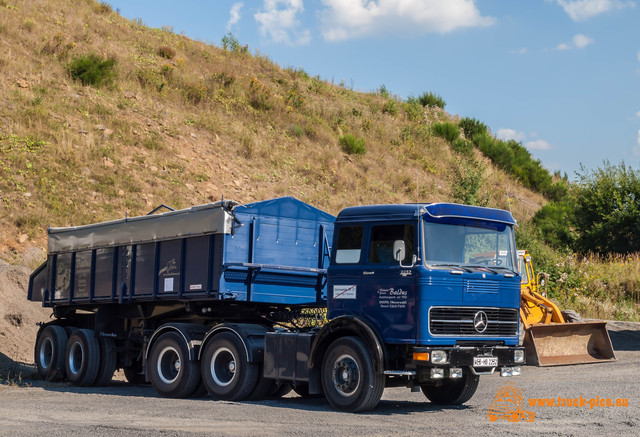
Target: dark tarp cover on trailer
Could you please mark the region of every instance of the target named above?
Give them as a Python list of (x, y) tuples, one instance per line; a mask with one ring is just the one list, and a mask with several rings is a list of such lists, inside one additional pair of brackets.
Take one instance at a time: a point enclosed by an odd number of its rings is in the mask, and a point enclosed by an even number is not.
[(161, 214), (141, 216), (82, 226), (59, 228), (49, 228), (48, 233), (48, 250), (49, 254), (99, 248), (151, 242), (184, 237), (211, 234), (230, 233), (233, 223), (233, 216), (231, 210), (237, 203), (229, 201), (221, 201), (213, 203)]

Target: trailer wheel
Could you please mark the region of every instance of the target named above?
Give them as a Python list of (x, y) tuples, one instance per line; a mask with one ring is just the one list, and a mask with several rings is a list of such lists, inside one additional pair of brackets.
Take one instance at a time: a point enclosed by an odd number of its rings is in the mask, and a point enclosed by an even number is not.
[(93, 384), (97, 376), (100, 364), (100, 347), (93, 331), (86, 329), (76, 329), (68, 340), (66, 350), (65, 368), (67, 377), (72, 384), (79, 386), (88, 386)]
[(470, 400), (475, 393), (477, 389), (479, 381), (479, 376), (473, 374), (469, 369), (463, 369), (463, 374), (462, 378), (456, 379), (452, 379), (440, 380), (435, 383), (425, 384), (421, 386), (423, 393), (433, 404), (442, 405), (460, 405)]
[(329, 347), (324, 357), (322, 365), (322, 384), (326, 398), (333, 407), (340, 410), (352, 412), (366, 411), (372, 409), (378, 404), (384, 389), (385, 376), (374, 371), (373, 361), (368, 350), (362, 341), (356, 337), (343, 337), (333, 342)]
[(223, 400), (243, 400), (248, 398), (256, 386), (259, 368), (258, 364), (248, 362), (242, 342), (236, 335), (226, 332), (214, 336), (212, 340), (206, 344), (202, 354), (201, 365), (203, 382), (213, 398)]
[(56, 381), (64, 378), (65, 366), (65, 354), (68, 337), (64, 328), (60, 326), (51, 325), (44, 328), (38, 337), (34, 351), (34, 360), (36, 364), (38, 373), (40, 377), (48, 381)]
[(104, 337), (100, 337), (98, 341), (100, 346), (100, 359), (98, 373), (95, 381), (92, 385), (97, 386), (103, 386), (108, 385), (111, 381), (116, 368), (116, 361), (117, 357), (115, 349), (115, 342), (113, 338)]
[(151, 382), (155, 390), (163, 396), (174, 398), (186, 398), (194, 393), (200, 382), (200, 371), (198, 362), (189, 360), (188, 350), (181, 336), (175, 332), (168, 332), (161, 335), (153, 345), (148, 364), (148, 369)]

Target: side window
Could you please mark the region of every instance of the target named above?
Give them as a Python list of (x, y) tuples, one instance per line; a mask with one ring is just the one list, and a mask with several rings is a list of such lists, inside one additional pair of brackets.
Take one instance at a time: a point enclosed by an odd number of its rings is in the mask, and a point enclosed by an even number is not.
[(363, 227), (359, 226), (345, 226), (340, 228), (338, 232), (337, 245), (335, 255), (335, 264), (355, 264), (359, 262), (361, 254), (363, 235)]
[(369, 263), (382, 264), (387, 264), (396, 263), (393, 254), (393, 245), (396, 240), (403, 240), (405, 243), (405, 258), (401, 261), (405, 264), (411, 263), (412, 257), (415, 252), (415, 228), (413, 224), (402, 224), (396, 225), (375, 226), (372, 228), (370, 249), (369, 254)]

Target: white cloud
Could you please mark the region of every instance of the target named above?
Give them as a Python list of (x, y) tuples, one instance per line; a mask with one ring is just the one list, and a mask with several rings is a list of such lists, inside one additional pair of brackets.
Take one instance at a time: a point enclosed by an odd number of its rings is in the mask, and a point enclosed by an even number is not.
[(530, 141), (524, 143), (524, 145), (527, 149), (532, 150), (549, 150), (552, 146), (547, 142), (541, 139), (538, 140)]
[(380, 36), (388, 34), (401, 35), (411, 35), (431, 33), (447, 33), (459, 28), (468, 27), (484, 27), (493, 25), (497, 20), (492, 17), (482, 17), (473, 0), (321, 0), (326, 8), (322, 13), (323, 35), (326, 41), (336, 41), (367, 36)]
[(523, 141), (526, 135), (522, 132), (519, 132), (513, 129), (503, 128), (499, 128), (496, 134), (497, 138), (505, 141), (512, 140), (519, 142)]
[(636, 114), (637, 117), (640, 118), (640, 112), (639, 110)]
[(630, 1), (616, 0), (556, 0), (557, 4), (560, 5), (573, 21), (583, 21), (611, 10), (620, 10), (629, 7), (635, 7), (635, 3)]
[(255, 20), (260, 24), (260, 33), (262, 37), (268, 36), (273, 42), (282, 43), (290, 45), (304, 45), (309, 43), (311, 39), (311, 34), (309, 30), (300, 28), (301, 24), (298, 18), (298, 14), (304, 11), (303, 0), (264, 0), (263, 11), (259, 12), (254, 15)]
[(524, 47), (517, 50), (512, 50), (508, 53), (512, 54), (516, 54), (523, 55), (527, 53), (528, 51), (529, 50), (525, 47)]
[(580, 49), (585, 47), (593, 43), (594, 41), (593, 39), (585, 35), (581, 34), (576, 34), (573, 38), (573, 42), (576, 47)]
[(637, 56), (639, 62), (640, 60), (640, 51), (638, 51)]
[(232, 5), (230, 12), (230, 18), (227, 24), (227, 30), (230, 31), (232, 26), (237, 23), (240, 19), (241, 18), (240, 14), (240, 10), (241, 10), (243, 6), (243, 2), (237, 2)]
[(576, 48), (578, 49), (582, 49), (593, 43), (594, 39), (583, 34), (576, 34), (572, 39), (572, 43), (562, 43), (557, 46), (556, 50), (560, 51), (569, 50)]

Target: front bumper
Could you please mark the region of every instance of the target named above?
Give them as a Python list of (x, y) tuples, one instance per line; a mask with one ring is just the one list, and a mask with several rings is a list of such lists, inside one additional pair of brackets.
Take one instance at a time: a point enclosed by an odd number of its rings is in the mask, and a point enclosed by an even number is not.
[[(413, 363), (418, 366), (439, 367), (465, 367), (474, 365), (474, 358), (483, 357), (495, 357), (499, 360), (496, 367), (525, 365), (524, 361), (516, 362), (514, 355), (516, 350), (521, 350), (524, 357), (524, 347), (516, 346), (486, 346), (472, 347), (468, 346), (440, 347), (417, 347), (413, 348), (414, 355), (428, 353), (431, 358), (433, 351), (445, 351), (447, 358), (445, 362), (435, 363), (431, 361), (419, 360), (414, 360)], [(426, 355), (418, 355), (423, 357)]]

